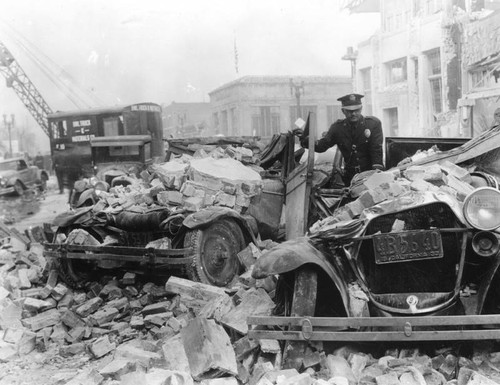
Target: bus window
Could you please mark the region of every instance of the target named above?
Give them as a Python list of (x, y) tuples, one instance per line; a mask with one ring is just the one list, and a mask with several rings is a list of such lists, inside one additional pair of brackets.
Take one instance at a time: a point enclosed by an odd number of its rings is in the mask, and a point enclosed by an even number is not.
[(54, 139), (59, 139), (67, 137), (68, 133), (67, 132), (67, 125), (65, 120), (61, 120), (59, 121), (51, 122), (51, 128), (53, 133)]
[(121, 127), (120, 121), (118, 117), (111, 117), (107, 118), (104, 118), (103, 121), (104, 136), (119, 136), (121, 133), (120, 127)]
[(139, 155), (139, 146), (115, 146), (109, 148), (110, 156), (128, 156)]

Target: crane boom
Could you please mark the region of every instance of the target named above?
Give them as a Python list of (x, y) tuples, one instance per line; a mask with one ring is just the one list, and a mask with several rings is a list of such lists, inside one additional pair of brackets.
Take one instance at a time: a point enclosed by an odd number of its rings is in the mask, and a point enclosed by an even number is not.
[(0, 72), (5, 77), (7, 86), (13, 88), (16, 93), (36, 121), (47, 135), (50, 137), (50, 132), (48, 124), (47, 116), (53, 112), (42, 96), (23, 70), (14, 57), (4, 44), (0, 40)]

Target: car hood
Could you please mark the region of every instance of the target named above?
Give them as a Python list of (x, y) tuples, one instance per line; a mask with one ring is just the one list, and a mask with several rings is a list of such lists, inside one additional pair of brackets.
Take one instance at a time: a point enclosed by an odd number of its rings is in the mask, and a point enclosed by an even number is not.
[(15, 170), (0, 170), (0, 178), (8, 179), (13, 176), (17, 173)]
[(448, 205), (460, 221), (467, 226), (462, 210), (463, 204), (450, 194), (439, 191), (435, 192), (425, 191), (407, 191), (399, 196), (368, 208), (363, 211), (359, 219), (354, 219), (342, 221), (338, 221), (335, 216), (329, 217), (321, 221), (315, 223), (310, 229), (309, 235), (311, 238), (328, 239), (336, 240), (349, 239), (353, 237), (362, 235), (370, 221), (379, 216), (437, 202), (442, 202)]

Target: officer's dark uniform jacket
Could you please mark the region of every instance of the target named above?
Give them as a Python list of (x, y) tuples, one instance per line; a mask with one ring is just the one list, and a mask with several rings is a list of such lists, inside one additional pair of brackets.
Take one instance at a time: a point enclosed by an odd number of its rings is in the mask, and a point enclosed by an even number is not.
[[(383, 169), (383, 152), (382, 148), (383, 140), (383, 134), (380, 120), (372, 116), (363, 116), (355, 123), (350, 123), (347, 119), (339, 120), (332, 124), (324, 137), (315, 142), (315, 152), (324, 152), (335, 145), (337, 145), (343, 156), (345, 165), (345, 173), (344, 182), (348, 184), (356, 173), (376, 168)], [(302, 146), (307, 146), (307, 138), (305, 136), (301, 141)]]

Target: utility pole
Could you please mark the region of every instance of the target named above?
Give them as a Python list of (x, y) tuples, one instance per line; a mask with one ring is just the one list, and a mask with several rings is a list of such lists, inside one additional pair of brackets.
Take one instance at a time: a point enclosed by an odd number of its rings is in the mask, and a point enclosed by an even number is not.
[(304, 81), (303, 81), (299, 84), (294, 83), (294, 82), (293, 78), (290, 78), (290, 89), (291, 95), (295, 95), (297, 103), (297, 118), (302, 118), (301, 107), (300, 101), (301, 97), (301, 95), (305, 94), (304, 89)]
[(8, 128), (9, 140), (9, 145), (10, 157), (14, 156), (13, 155), (12, 144), (11, 130), (13, 126), (14, 128), (15, 122), (15, 115), (13, 114), (11, 114), (11, 120)]
[(351, 62), (351, 72), (352, 88), (353, 92), (356, 92), (357, 88), (356, 83), (356, 71), (357, 51), (353, 51), (353, 47), (349, 47), (347, 48), (347, 52), (342, 58), (342, 60), (347, 60)]

